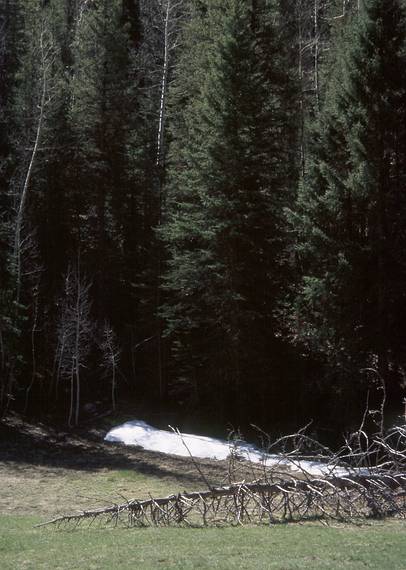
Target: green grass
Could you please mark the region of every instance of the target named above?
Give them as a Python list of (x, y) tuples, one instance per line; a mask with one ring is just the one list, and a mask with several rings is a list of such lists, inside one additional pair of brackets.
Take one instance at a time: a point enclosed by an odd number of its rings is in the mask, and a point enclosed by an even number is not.
[[(323, 526), (319, 523), (297, 524), (269, 527), (243, 527), (214, 529), (155, 528), (139, 529), (83, 527), (75, 530), (57, 531), (51, 527), (33, 528), (35, 524), (48, 520), (59, 514), (106, 505), (128, 498), (147, 498), (150, 494), (157, 497), (184, 490), (201, 489), (202, 483), (190, 461), (137, 451), (118, 449), (119, 462), (111, 446), (99, 446), (96, 454), (91, 455), (94, 443), (80, 440), (77, 444), (43, 447), (35, 450), (35, 462), (29, 441), (23, 445), (17, 444), (6, 461), (0, 461), (0, 570), (104, 570), (229, 569), (306, 570), (347, 569), (406, 570), (406, 522), (394, 521), (377, 522), (360, 526), (351, 525)], [(217, 479), (223, 476), (222, 468), (218, 467)]]
[(39, 519), (32, 517), (1, 516), (0, 521), (0, 557), (2, 570), (31, 570), (50, 569), (54, 570), (95, 569), (133, 570), (166, 569), (276, 569), (280, 570), (307, 569), (349, 569), (406, 570), (406, 523), (392, 521), (360, 526), (341, 526), (334, 528), (311, 524), (253, 528), (248, 527), (213, 529), (88, 529), (84, 528), (71, 531), (60, 531), (32, 528)]
[(43, 518), (48, 519), (58, 514), (65, 514), (82, 509), (93, 508), (123, 501), (123, 498), (147, 498), (151, 492), (154, 496), (162, 496), (185, 489), (190, 490), (194, 488), (190, 482), (178, 482), (175, 477), (165, 476), (159, 477), (129, 469), (105, 469), (97, 471), (88, 471), (26, 466), (2, 469), (0, 463), (0, 514), (26, 515), (37, 514)]

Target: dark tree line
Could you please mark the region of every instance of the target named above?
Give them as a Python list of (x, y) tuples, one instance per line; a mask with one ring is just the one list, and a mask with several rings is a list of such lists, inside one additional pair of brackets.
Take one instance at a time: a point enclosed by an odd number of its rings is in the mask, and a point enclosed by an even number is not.
[(99, 401), (114, 409), (119, 401), (182, 407), (188, 413), (217, 414), (222, 420), (272, 422), (289, 414), (294, 422), (315, 415), (351, 421), (362, 407), (373, 380), (385, 385), (392, 402), (400, 402), (406, 362), (402, 328), (406, 315), (406, 131), (405, 22), (403, 2), (394, 0), (3, 0), (0, 8), (0, 408), (63, 414), (71, 424), (78, 424), (85, 403)]

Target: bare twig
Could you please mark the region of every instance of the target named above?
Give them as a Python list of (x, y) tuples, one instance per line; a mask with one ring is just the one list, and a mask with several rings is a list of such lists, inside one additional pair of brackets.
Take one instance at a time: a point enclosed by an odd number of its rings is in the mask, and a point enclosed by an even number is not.
[(200, 475), (203, 481), (209, 490), (213, 489), (212, 488), (212, 487), (204, 474), (196, 460), (192, 454), (185, 441), (181, 433), (178, 428), (174, 428), (170, 425), (169, 427), (175, 434), (179, 436), (190, 457), (193, 464), (196, 469)]

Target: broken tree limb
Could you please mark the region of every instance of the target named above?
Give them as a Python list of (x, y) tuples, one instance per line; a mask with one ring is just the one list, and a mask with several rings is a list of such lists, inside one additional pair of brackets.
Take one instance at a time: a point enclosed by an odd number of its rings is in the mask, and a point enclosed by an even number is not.
[[(205, 526), (255, 524), (273, 524), (292, 521), (318, 520), (355, 521), (367, 518), (380, 518), (391, 516), (406, 518), (406, 425), (390, 429), (385, 435), (380, 433), (365, 439), (358, 432), (348, 436), (343, 447), (334, 453), (301, 432), (278, 440), (278, 446), (284, 449), (280, 454), (281, 464), (294, 466), (294, 470), (282, 472), (264, 466), (260, 479), (250, 482), (242, 481), (223, 486), (211, 486), (191, 454), (195, 466), (207, 486), (206, 490), (179, 493), (157, 498), (150, 495), (149, 499), (134, 499), (101, 508), (60, 516), (36, 526), (57, 525), (78, 525), (87, 520), (91, 525), (96, 520), (117, 524), (123, 516), (128, 526)], [(313, 456), (313, 461), (324, 461), (320, 475), (313, 477), (306, 462), (303, 466), (297, 457), (309, 458), (308, 451), (310, 444), (320, 452)]]
[[(131, 526), (167, 526), (183, 524), (194, 525), (217, 524), (225, 519), (228, 523), (242, 524), (244, 518), (259, 523), (271, 518), (274, 522), (288, 520), (302, 520), (319, 515), (326, 519), (330, 518), (346, 520), (349, 512), (355, 513), (357, 517), (395, 515), (406, 517), (406, 505), (404, 499), (406, 492), (406, 474), (376, 474), (372, 475), (349, 475), (345, 477), (318, 478), (307, 481), (294, 478), (286, 481), (242, 483), (201, 491), (180, 493), (158, 498), (151, 497), (144, 500), (133, 499), (119, 504), (60, 516), (35, 526), (39, 527), (72, 522), (76, 523), (85, 519), (92, 521), (99, 517), (115, 520), (123, 513), (130, 515)], [(181, 505), (186, 505), (187, 509), (182, 509)]]

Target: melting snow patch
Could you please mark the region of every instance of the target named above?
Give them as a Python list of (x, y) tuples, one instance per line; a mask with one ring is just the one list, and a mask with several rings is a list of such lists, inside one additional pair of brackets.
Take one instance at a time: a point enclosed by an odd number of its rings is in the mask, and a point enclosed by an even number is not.
[(186, 457), (190, 453), (196, 458), (223, 460), (230, 456), (231, 450), (235, 450), (239, 457), (255, 463), (265, 464), (270, 467), (276, 465), (288, 467), (293, 471), (305, 470), (309, 475), (316, 476), (330, 474), (344, 476), (348, 474), (348, 470), (340, 467), (332, 467), (318, 462), (291, 460), (275, 455), (263, 453), (253, 445), (245, 443), (239, 443), (235, 446), (233, 442), (208, 437), (189, 434), (180, 434), (155, 428), (143, 421), (134, 420), (125, 423), (109, 431), (104, 439), (109, 442), (123, 443), (129, 445), (139, 446), (146, 450)]
[[(188, 449), (194, 457), (212, 459), (223, 460), (229, 457), (233, 444), (227, 441), (203, 436), (198, 436), (190, 434), (183, 434), (180, 436), (176, 433), (155, 428), (143, 421), (134, 420), (128, 422), (109, 431), (105, 437), (105, 440), (111, 442), (119, 442), (129, 445), (136, 445), (140, 446), (146, 450), (166, 453), (181, 456), (189, 456)], [(252, 445), (248, 444), (240, 444), (236, 450), (238, 455), (255, 462), (263, 461), (264, 455)]]

